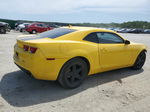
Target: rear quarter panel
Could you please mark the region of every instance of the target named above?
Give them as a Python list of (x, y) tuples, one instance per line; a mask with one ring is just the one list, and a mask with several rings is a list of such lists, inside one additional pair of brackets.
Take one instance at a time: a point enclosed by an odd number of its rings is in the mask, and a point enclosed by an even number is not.
[(89, 74), (93, 74), (98, 72), (102, 70), (101, 69), (99, 63), (98, 45), (98, 44), (90, 42), (84, 41), (70, 41), (64, 40), (66, 41), (62, 41), (58, 42), (58, 41), (50, 43), (41, 44), (40, 48), (41, 50), (45, 56), (45, 57), (50, 58), (63, 59), (67, 60), (66, 62), (71, 59), (75, 57), (82, 57), (86, 58), (89, 62), (90, 64), (90, 70)]
[(90, 42), (84, 41), (86, 42), (82, 41), (84, 42), (76, 42), (68, 43), (64, 43), (60, 45), (60, 52), (62, 56), (62, 58), (67, 58), (68, 60), (75, 57), (83, 57), (87, 59), (89, 61), (90, 65), (90, 69), (89, 74), (93, 74), (99, 72), (100, 72), (101, 68), (100, 69), (99, 59), (98, 48), (98, 44)]

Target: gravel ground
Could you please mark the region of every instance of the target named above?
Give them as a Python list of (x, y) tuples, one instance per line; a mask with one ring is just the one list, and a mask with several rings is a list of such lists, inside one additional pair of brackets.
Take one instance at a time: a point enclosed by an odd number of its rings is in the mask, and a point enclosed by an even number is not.
[[(134, 71), (127, 68), (98, 74), (88, 77), (84, 84), (78, 88), (71, 90), (67, 90), (60, 87), (56, 82), (46, 81), (42, 81), (34, 79), (26, 75), (15, 66), (12, 59), (13, 55), (13, 47), (15, 43), (18, 36), (23, 34), (16, 32), (12, 31), (6, 34), (0, 34), (0, 92), (1, 96), (0, 97), (0, 112), (78, 112), (76, 111), (85, 112), (150, 112), (150, 102), (149, 104), (150, 98), (150, 52), (147, 53), (147, 59), (145, 64), (142, 70)], [(150, 34), (120, 34), (127, 39), (131, 40), (131, 41), (143, 43), (150, 47)]]

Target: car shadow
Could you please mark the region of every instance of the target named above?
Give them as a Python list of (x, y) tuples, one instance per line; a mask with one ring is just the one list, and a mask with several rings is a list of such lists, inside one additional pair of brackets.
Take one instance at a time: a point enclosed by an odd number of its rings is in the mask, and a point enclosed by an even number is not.
[(127, 77), (140, 74), (142, 71), (143, 73), (143, 69), (139, 70), (132, 70), (128, 68), (123, 68), (125, 69), (122, 69), (106, 72), (93, 75), (88, 77), (83, 84), (79, 87), (75, 89), (66, 89), (62, 88), (59, 84), (54, 81), (45, 81), (37, 80), (27, 75), (21, 71), (17, 71), (6, 74), (2, 77), (0, 84), (0, 92), (2, 97), (11, 105), (17, 107), (24, 107), (38, 104), (43, 103), (55, 101), (63, 99), (79, 93), (86, 90), (87, 89), (91, 88), (110, 82), (115, 81), (119, 81), (119, 83), (122, 83), (122, 79)]

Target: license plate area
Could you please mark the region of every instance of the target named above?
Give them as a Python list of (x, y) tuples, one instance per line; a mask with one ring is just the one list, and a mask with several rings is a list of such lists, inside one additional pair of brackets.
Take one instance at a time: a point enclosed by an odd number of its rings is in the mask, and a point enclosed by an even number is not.
[(17, 52), (15, 52), (15, 58), (18, 59), (19, 59), (19, 53)]
[(16, 57), (19, 57), (19, 53), (17, 51), (16, 53)]

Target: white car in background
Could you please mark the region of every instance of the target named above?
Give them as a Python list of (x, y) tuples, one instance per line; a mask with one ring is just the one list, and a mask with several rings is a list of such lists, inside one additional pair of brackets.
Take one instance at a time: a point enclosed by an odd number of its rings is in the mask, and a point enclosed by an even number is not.
[(23, 32), (26, 27), (32, 23), (21, 23), (23, 24), (20, 24), (17, 26), (17, 30), (21, 32)]

